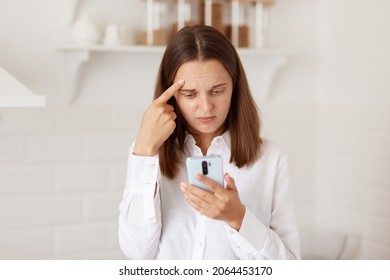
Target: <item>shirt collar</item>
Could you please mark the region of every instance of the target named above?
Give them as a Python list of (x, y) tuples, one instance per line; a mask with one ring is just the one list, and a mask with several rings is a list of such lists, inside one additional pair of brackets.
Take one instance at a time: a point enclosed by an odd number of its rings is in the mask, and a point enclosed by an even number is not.
[(195, 145), (196, 143), (196, 142), (193, 136), (187, 131), (185, 132), (186, 134), (184, 144), (185, 145), (192, 145), (190, 144)]
[[(228, 130), (221, 135), (214, 138), (211, 143), (211, 146), (224, 144), (230, 151), (231, 143), (230, 131)], [(184, 143), (186, 144), (184, 145), (196, 145), (196, 142), (193, 136), (187, 131), (186, 130), (186, 135)]]

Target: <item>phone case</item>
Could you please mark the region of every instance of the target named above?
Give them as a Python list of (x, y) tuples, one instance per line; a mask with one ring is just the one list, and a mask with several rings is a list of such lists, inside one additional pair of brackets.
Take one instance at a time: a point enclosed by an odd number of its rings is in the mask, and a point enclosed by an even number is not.
[(189, 183), (196, 186), (206, 190), (211, 191), (207, 186), (200, 182), (195, 178), (195, 174), (199, 173), (204, 175), (216, 182), (222, 186), (224, 186), (223, 174), (222, 159), (220, 156), (216, 155), (217, 156), (211, 156), (193, 157), (187, 158), (186, 162), (187, 174)]

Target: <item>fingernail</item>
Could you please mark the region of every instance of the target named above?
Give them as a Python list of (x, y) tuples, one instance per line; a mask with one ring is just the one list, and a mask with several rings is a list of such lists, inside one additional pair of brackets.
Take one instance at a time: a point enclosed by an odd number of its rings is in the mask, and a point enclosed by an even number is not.
[(185, 184), (184, 183), (180, 183), (180, 188), (184, 193), (185, 189)]
[(185, 81), (183, 80), (185, 79), (179, 79), (177, 82), (178, 85), (183, 85)]

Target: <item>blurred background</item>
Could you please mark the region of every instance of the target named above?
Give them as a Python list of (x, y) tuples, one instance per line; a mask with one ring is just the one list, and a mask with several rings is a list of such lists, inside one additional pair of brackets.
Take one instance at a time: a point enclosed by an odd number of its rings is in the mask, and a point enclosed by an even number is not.
[[(12, 106), (0, 102), (0, 259), (124, 259), (117, 242), (118, 207), (124, 187), (128, 149), (137, 132), (142, 113), (151, 101), (156, 74), (164, 47), (127, 49), (127, 45), (137, 44), (145, 36), (147, 17), (147, 2), (142, 0), (0, 0), (0, 65), (34, 93), (47, 99), (44, 107)], [(249, 48), (239, 50), (262, 115), (264, 136), (277, 142), (289, 156), (304, 259), (390, 259), (390, 32), (390, 2), (385, 0), (276, 0), (264, 8), (260, 50), (253, 51), (254, 40), (251, 36)], [(169, 10), (162, 5), (160, 15), (154, 12), (153, 17), (165, 25)], [(84, 46), (96, 42), (94, 49)], [(120, 32), (122, 42), (116, 39)]]

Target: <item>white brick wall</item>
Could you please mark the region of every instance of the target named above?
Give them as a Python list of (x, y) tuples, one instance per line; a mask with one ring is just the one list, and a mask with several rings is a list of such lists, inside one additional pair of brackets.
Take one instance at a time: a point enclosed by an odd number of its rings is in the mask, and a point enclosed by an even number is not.
[[(51, 225), (59, 225), (63, 223), (82, 222), (82, 197), (79, 195), (39, 195), (35, 194), (27, 195), (21, 193), (18, 195), (2, 195), (0, 199), (1, 222), (0, 229), (9, 229), (44, 226)], [(32, 183), (30, 187), (35, 187)]]
[(97, 105), (92, 107), (85, 105), (79, 104), (76, 106), (59, 106), (55, 113), (55, 125), (56, 131), (63, 132), (71, 132), (82, 133), (86, 131), (90, 133), (95, 132), (107, 131), (109, 129), (110, 121), (110, 107), (106, 106), (101, 106)]
[(43, 227), (37, 228), (31, 227), (33, 228), (0, 230), (0, 259), (40, 259), (49, 258), (50, 256), (54, 256), (54, 233), (52, 228), (48, 227)]
[(389, 125), (390, 101), (389, 94), (390, 84), (387, 75), (390, 58), (388, 50), (390, 41), (388, 37), (381, 35), (386, 33), (390, 22), (385, 12), (390, 8), (390, 2), (382, 1), (376, 5), (362, 1), (347, 0), (343, 1), (331, 0), (321, 0), (318, 47), (319, 61), (318, 98), (319, 105), (318, 118), (318, 171), (316, 201), (318, 206), (315, 220), (322, 228), (339, 231), (346, 235), (353, 234), (361, 239), (359, 251), (352, 257), (364, 259), (390, 259), (390, 222), (388, 197), (390, 182), (389, 176), (390, 172), (389, 142), (390, 130)]
[[(32, 166), (25, 164), (12, 164), (8, 165), (0, 165), (0, 173), (3, 176), (0, 176), (0, 194), (8, 194), (17, 195), (22, 193), (26, 194), (49, 193), (53, 190), (54, 178), (53, 167), (48, 165), (36, 166)], [(33, 182), (34, 186), (31, 185)]]
[(39, 163), (56, 162), (60, 162), (64, 163), (69, 162), (74, 162), (81, 161), (83, 153), (82, 154), (83, 142), (83, 136), (74, 134), (75, 135), (66, 134), (63, 133), (59, 134), (49, 134), (27, 135), (25, 138), (25, 157), (28, 162)]
[[(123, 258), (118, 246), (117, 235), (118, 208), (125, 182), (128, 149), (137, 132), (143, 109), (138, 104), (120, 105), (95, 105), (77, 104), (70, 106), (49, 106), (40, 112), (30, 109), (2, 112), (3, 122), (7, 129), (2, 144), (7, 143), (2, 153), (7, 153), (7, 157), (2, 157), (0, 163), (0, 238), (0, 258), (95, 259)], [(299, 220), (302, 226), (311, 226), (314, 217), (309, 209), (313, 209), (313, 183), (315, 179), (315, 136), (315, 104), (297, 103), (293, 105), (269, 102), (262, 105), (265, 135), (274, 139), (283, 147), (290, 157)], [(295, 110), (299, 111), (300, 117), (293, 121), (287, 115)], [(39, 123), (45, 119), (44, 125)]]
[[(388, 203), (390, 196), (388, 188), (390, 184), (390, 140), (390, 131), (387, 125), (388, 104), (384, 103), (323, 102), (320, 107), (319, 114), (319, 147), (317, 188), (318, 188), (316, 199), (318, 204), (316, 220), (322, 227), (340, 231), (346, 234), (356, 234), (362, 239), (360, 251), (355, 257), (363, 259), (378, 258), (390, 259), (390, 209)], [(340, 119), (339, 123), (334, 121)]]
[(300, 228), (303, 235), (309, 229), (313, 229), (315, 222), (315, 214), (313, 210), (315, 209), (315, 203), (314, 199), (316, 190), (317, 162), (317, 156), (316, 152), (317, 148), (317, 103), (305, 101), (279, 101), (271, 100), (260, 105), (261, 112), (263, 123), (263, 136), (277, 142), (288, 156), (290, 165), (291, 180), (294, 192), (297, 215)]
[(20, 162), (23, 158), (24, 152), (24, 140), (22, 137), (18, 136), (1, 135), (0, 156), (0, 163), (12, 163), (12, 162), (16, 163)]
[(55, 250), (57, 255), (75, 253), (81, 254), (87, 252), (97, 252), (106, 250), (108, 246), (108, 232), (106, 224), (97, 224), (89, 223), (85, 225), (79, 224), (81, 225), (58, 226), (55, 230)]
[(109, 169), (107, 164), (98, 164), (94, 163), (88, 164), (81, 164), (75, 164), (63, 165), (56, 167), (55, 174), (56, 182), (55, 187), (57, 192), (64, 193), (72, 193), (95, 192), (105, 190), (109, 184)]
[(79, 105), (71, 106), (48, 106), (40, 111), (33, 109), (14, 110), (8, 109), (1, 112), (3, 128), (0, 144), (0, 258), (55, 259), (92, 259), (123, 258), (118, 246), (117, 231), (118, 206), (122, 195), (126, 174), (127, 154), (134, 132), (128, 129), (135, 127), (125, 112), (140, 113), (131, 106), (122, 105), (117, 108), (104, 105)]

